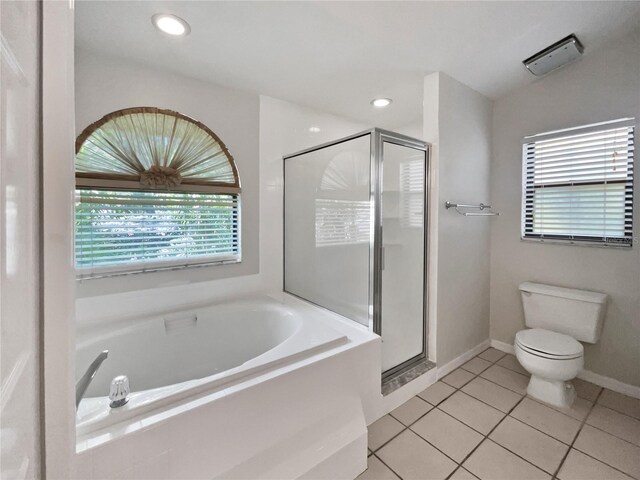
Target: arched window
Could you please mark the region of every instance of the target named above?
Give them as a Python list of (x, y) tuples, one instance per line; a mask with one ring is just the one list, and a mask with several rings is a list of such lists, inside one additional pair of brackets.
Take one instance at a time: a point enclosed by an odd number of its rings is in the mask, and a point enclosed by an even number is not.
[(114, 273), (153, 270), (196, 264), (236, 262), (240, 260), (239, 209), (240, 182), (234, 160), (223, 142), (205, 125), (176, 112), (148, 107), (140, 107), (116, 111), (105, 116), (85, 129), (76, 140), (76, 171), (75, 248), (76, 267), (81, 277), (109, 275)]

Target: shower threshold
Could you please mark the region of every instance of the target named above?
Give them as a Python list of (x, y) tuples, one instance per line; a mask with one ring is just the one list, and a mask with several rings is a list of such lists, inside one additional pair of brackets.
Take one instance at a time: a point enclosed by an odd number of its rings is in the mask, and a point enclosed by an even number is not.
[(419, 358), (413, 362), (409, 362), (400, 369), (396, 371), (389, 371), (384, 373), (382, 379), (381, 391), (383, 396), (386, 396), (415, 379), (424, 374), (436, 366), (436, 364), (424, 358)]

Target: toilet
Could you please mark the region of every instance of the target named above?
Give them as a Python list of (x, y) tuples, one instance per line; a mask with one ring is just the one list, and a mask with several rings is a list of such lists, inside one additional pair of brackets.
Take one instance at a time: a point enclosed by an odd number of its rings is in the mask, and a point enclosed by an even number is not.
[(603, 324), (607, 300), (607, 295), (602, 293), (565, 288), (529, 282), (524, 282), (519, 286), (524, 310), (525, 324), (528, 328), (520, 331), (516, 334), (514, 347), (516, 356), (519, 362), (531, 375), (527, 390), (528, 395), (541, 401), (560, 408), (569, 408), (575, 399), (575, 390), (570, 381), (583, 369), (584, 347), (580, 342), (595, 343), (599, 340)]

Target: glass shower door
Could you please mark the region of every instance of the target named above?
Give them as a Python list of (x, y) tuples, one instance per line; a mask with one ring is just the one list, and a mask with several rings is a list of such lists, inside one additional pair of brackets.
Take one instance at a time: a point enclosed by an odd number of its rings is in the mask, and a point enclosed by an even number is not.
[(410, 360), (424, 355), (425, 349), (425, 235), (425, 185), (426, 151), (384, 141), (382, 145), (381, 190), (381, 292), (381, 335), (383, 340), (382, 353), (382, 371), (387, 372)]
[(285, 161), (284, 244), (284, 290), (342, 315), (366, 326), (370, 324), (371, 308), (370, 267), (372, 219), (371, 184), (371, 133), (287, 157)]

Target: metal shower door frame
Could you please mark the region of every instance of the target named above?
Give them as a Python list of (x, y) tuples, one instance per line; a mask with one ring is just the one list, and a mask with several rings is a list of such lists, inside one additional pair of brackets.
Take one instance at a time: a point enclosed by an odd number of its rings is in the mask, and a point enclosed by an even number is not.
[(382, 298), (383, 242), (382, 196), (384, 192), (382, 184), (384, 173), (384, 144), (388, 143), (424, 152), (423, 233), (423, 283), (422, 287), (423, 297), (422, 305), (423, 313), (423, 325), (422, 348), (420, 353), (396, 366), (382, 372), (382, 383), (404, 372), (425, 361), (427, 356), (428, 318), (428, 301), (427, 290), (428, 272), (427, 265), (428, 243), (428, 207), (429, 163), (430, 145), (423, 141), (382, 129), (372, 129), (372, 201), (374, 208), (373, 262), (372, 268), (373, 280), (373, 312), (373, 331), (383, 338)]

